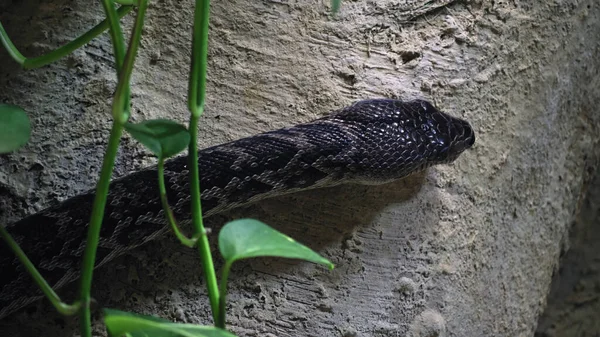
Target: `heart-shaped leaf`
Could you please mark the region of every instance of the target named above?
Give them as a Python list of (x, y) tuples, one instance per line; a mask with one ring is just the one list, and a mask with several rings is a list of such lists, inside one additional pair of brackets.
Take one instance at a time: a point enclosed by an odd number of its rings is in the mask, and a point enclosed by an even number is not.
[(15, 150), (26, 144), (30, 137), (31, 132), (30, 121), (25, 111), (21, 108), (15, 105), (5, 104), (0, 104), (0, 153), (7, 153)]
[(145, 146), (158, 157), (166, 159), (175, 155), (181, 152), (188, 147), (190, 140), (190, 135), (186, 127), (171, 120), (157, 119), (155, 120), (149, 120), (134, 124), (129, 122), (125, 126), (126, 130), (137, 140)]
[(133, 337), (234, 337), (236, 336), (224, 330), (210, 326), (202, 326), (190, 324), (183, 324), (173, 323), (163, 319), (156, 317), (140, 315), (109, 309), (104, 309), (105, 318), (104, 319), (110, 337), (120, 337), (124, 336)]
[(251, 219), (240, 219), (227, 223), (220, 232), (218, 240), (219, 244), (219, 250), (229, 265), (238, 260), (262, 256), (279, 257), (300, 259), (328, 266), (331, 270), (335, 266), (328, 260), (324, 258), (309, 248), (303, 245), (263, 223), (257, 220)]

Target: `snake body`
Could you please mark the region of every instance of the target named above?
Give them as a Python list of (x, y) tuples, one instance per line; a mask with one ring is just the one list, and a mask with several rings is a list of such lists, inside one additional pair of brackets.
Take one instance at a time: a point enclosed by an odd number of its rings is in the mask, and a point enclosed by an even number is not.
[[(433, 165), (451, 162), (475, 142), (475, 134), (467, 122), (438, 111), (428, 102), (419, 100), (407, 102), (387, 99), (361, 101), (311, 122), (260, 134), (199, 151), (198, 163), (201, 177), (203, 216), (209, 216), (219, 212), (262, 199), (306, 189), (337, 185), (343, 183), (380, 184), (399, 179)], [(94, 196), (92, 191), (30, 216), (6, 227), (49, 283), (56, 289), (78, 277), (87, 229), (87, 224)], [(98, 266), (165, 233), (167, 228), (158, 193), (156, 167), (128, 175), (111, 183), (97, 256)], [(0, 319), (41, 297), (41, 293), (10, 249), (0, 239)], [(165, 164), (165, 176), (168, 196), (177, 219), (189, 218), (188, 162), (186, 157), (178, 157)]]

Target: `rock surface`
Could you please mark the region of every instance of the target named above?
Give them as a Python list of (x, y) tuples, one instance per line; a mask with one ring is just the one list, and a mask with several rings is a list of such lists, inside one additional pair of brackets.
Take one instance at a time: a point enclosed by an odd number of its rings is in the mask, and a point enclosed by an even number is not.
[(587, 189), (586, 197), (580, 200), (580, 208), (570, 233), (568, 251), (561, 259), (559, 268), (554, 278), (545, 311), (539, 321), (535, 337), (591, 337), (600, 335), (600, 323), (597, 316), (600, 311), (600, 247), (598, 243), (600, 239), (600, 175), (597, 168), (593, 180)]
[[(231, 276), (228, 324), (238, 336), (532, 336), (545, 305), (552, 278), (591, 179), (598, 163), (600, 80), (600, 7), (592, 0), (564, 0), (531, 4), (517, 1), (387, 0), (344, 2), (337, 18), (329, 16), (327, 2), (317, 1), (230, 1), (212, 3), (207, 109), (200, 129), (202, 147), (312, 119), (359, 99), (379, 97), (427, 98), (442, 110), (469, 120), (479, 136), (475, 147), (450, 166), (437, 167), (413, 178), (383, 186), (344, 186), (269, 200), (210, 219), (213, 228), (234, 217), (258, 217), (332, 259), (337, 268), (331, 272), (310, 264), (274, 259), (259, 259), (237, 264)], [(6, 224), (92, 187), (97, 176), (110, 125), (110, 102), (115, 83), (109, 38), (106, 34), (58, 63), (37, 70), (23, 71), (1, 51), (0, 101), (19, 105), (31, 112), (33, 135), (30, 144), (15, 154), (0, 156), (0, 220)], [(162, 316), (173, 321), (210, 324), (211, 320), (196, 254), (166, 238), (118, 259), (98, 271), (94, 296), (102, 306)], [(164, 116), (186, 121), (186, 93), (192, 8), (191, 1), (152, 1), (133, 83), (133, 120)], [(40, 2), (34, 0), (20, 3), (0, 2), (0, 20), (21, 51), (28, 56), (42, 55), (73, 38), (103, 18), (99, 4), (58, 0)], [(42, 302), (0, 322), (0, 336), (72, 336), (78, 326), (69, 319), (62, 319)], [(119, 176), (153, 163), (152, 157), (127, 137), (115, 168)], [(94, 331), (104, 333), (100, 321)]]

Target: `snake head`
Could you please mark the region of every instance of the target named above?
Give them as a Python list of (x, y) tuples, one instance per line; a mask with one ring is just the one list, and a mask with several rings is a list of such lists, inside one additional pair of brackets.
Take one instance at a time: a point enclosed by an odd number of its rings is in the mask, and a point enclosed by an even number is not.
[(422, 135), (426, 137), (429, 141), (427, 145), (430, 149), (430, 155), (428, 159), (431, 165), (438, 164), (449, 163), (455, 160), (463, 152), (473, 146), (475, 139), (475, 134), (469, 123), (459, 118), (453, 117), (436, 109), (429, 102), (418, 100), (411, 103), (421, 118), (416, 118), (421, 124), (420, 126), (423, 131)]
[(363, 183), (381, 183), (401, 178), (434, 165), (452, 162), (463, 152), (475, 143), (475, 134), (468, 122), (439, 111), (428, 102), (422, 100), (404, 101), (388, 99), (373, 99), (359, 102), (341, 111), (334, 117), (339, 121), (359, 131), (353, 148), (361, 150), (350, 151), (354, 164), (350, 166), (354, 173), (351, 179)]

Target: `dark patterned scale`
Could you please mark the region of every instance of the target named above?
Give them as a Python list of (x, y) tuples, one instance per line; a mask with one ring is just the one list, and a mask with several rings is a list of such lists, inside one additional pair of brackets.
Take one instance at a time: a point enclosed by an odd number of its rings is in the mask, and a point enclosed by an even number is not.
[[(382, 99), (362, 101), (312, 122), (265, 133), (199, 151), (203, 211), (206, 216), (258, 200), (296, 191), (346, 183), (379, 184), (393, 181), (436, 164), (451, 162), (474, 143), (476, 137), (468, 123), (440, 112), (426, 101), (403, 101)], [(28, 217), (7, 228), (50, 284), (57, 288), (77, 278), (93, 199), (93, 192), (72, 198), (61, 204)], [(112, 182), (99, 243), (97, 265), (103, 264), (126, 251), (139, 246), (165, 233), (167, 229), (158, 196), (156, 168), (150, 168), (127, 176)], [(40, 297), (40, 293), (28, 274), (5, 244), (0, 239), (0, 319)], [(189, 218), (189, 194), (187, 158), (181, 157), (167, 162), (165, 171), (169, 200), (178, 219)]]

